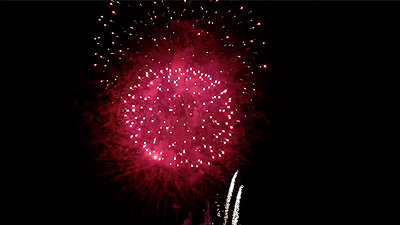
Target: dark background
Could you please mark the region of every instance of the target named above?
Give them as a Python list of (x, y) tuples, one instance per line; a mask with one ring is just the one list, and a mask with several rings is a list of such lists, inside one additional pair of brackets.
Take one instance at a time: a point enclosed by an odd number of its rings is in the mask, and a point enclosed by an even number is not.
[[(381, 35), (388, 29), (394, 30), (386, 21), (398, 21), (397, 6), (386, 3), (284, 2), (251, 2), (256, 7), (256, 15), (262, 15), (265, 30), (264, 39), (269, 40), (270, 46), (268, 56), (269, 70), (264, 77), (259, 77), (257, 85), (266, 92), (261, 107), (267, 114), (272, 124), (265, 130), (265, 138), (257, 144), (255, 156), (250, 157), (252, 164), (241, 169), (241, 182), (245, 185), (239, 218), (240, 224), (269, 224), (324, 223), (335, 220), (341, 215), (349, 214), (351, 206), (339, 200), (346, 191), (346, 185), (339, 182), (337, 172), (342, 171), (345, 163), (336, 159), (346, 158), (348, 146), (344, 143), (349, 139), (354, 126), (351, 112), (360, 102), (348, 92), (363, 85), (364, 70), (372, 66), (365, 56), (379, 48), (373, 43), (382, 41)], [(12, 106), (7, 109), (16, 117), (12, 131), (18, 138), (14, 142), (16, 156), (11, 159), (15, 188), (18, 193), (13, 201), (20, 214), (15, 218), (47, 224), (144, 224), (147, 219), (138, 212), (118, 209), (111, 198), (110, 190), (96, 178), (91, 154), (88, 149), (87, 129), (81, 125), (83, 112), (81, 106), (90, 96), (90, 90), (81, 90), (87, 82), (82, 65), (88, 65), (90, 58), (94, 27), (105, 3), (99, 2), (1, 2), (1, 10), (3, 44), (7, 58), (4, 65), (10, 69), (1, 76), (11, 78), (10, 87), (5, 97), (11, 100)], [(380, 56), (375, 53), (374, 60)]]

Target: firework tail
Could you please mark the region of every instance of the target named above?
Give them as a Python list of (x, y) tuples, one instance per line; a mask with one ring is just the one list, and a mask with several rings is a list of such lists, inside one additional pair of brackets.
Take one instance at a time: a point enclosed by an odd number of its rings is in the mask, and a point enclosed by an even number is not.
[(240, 200), (243, 187), (245, 186), (241, 185), (237, 194), (237, 195), (236, 199), (233, 213), (232, 218), (232, 225), (237, 225), (237, 224), (239, 217)]
[(224, 221), (223, 225), (226, 225), (228, 218), (229, 209), (231, 197), (232, 197), (232, 193), (234, 188), (235, 182), (236, 176), (237, 178), (238, 171), (236, 171), (232, 178), (229, 189), (226, 201), (225, 208)]

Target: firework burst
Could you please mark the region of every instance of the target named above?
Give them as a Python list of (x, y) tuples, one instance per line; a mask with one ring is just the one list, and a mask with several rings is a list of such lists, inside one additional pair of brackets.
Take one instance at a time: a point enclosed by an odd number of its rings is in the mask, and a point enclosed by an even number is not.
[(254, 79), (256, 73), (266, 68), (266, 64), (257, 60), (257, 52), (266, 43), (256, 38), (256, 30), (262, 25), (245, 5), (239, 3), (199, 2), (168, 2), (122, 3), (112, 0), (108, 5), (109, 10), (97, 18), (102, 31), (94, 37), (95, 46), (93, 69), (98, 73), (101, 90), (95, 113), (97, 120), (93, 142), (103, 150), (99, 158), (106, 166), (106, 171), (126, 190), (131, 190), (158, 207), (164, 207), (171, 204), (190, 205), (196, 200), (208, 198), (207, 194), (218, 186), (224, 186), (226, 175), (237, 169), (239, 162), (244, 160), (242, 152), (249, 145), (245, 131), (251, 124), (253, 98), (256, 94)]

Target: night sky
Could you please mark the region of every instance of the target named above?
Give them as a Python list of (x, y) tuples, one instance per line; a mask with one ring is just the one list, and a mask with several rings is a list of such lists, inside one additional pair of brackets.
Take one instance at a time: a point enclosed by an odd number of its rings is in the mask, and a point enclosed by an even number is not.
[[(332, 164), (332, 159), (342, 152), (339, 142), (345, 129), (339, 116), (347, 106), (337, 107), (344, 90), (339, 81), (356, 71), (349, 68), (347, 63), (363, 45), (358, 42), (360, 35), (356, 32), (368, 29), (368, 23), (360, 18), (370, 14), (374, 16), (384, 12), (372, 4), (338, 3), (252, 2), (256, 15), (262, 15), (265, 33), (262, 37), (270, 43), (269, 52), (265, 56), (269, 65), (269, 71), (266, 76), (257, 78), (257, 86), (264, 91), (262, 102), (256, 107), (268, 116), (271, 124), (260, 127), (263, 138), (254, 144), (255, 152), (249, 158), (251, 163), (240, 168), (239, 180), (245, 187), (242, 197), (239, 224), (268, 224), (272, 225), (331, 221), (331, 217), (325, 215), (331, 210), (322, 206), (331, 201), (335, 193), (331, 188), (336, 185), (329, 181), (333, 171), (340, 170), (340, 164)], [(22, 196), (15, 203), (25, 211), (21, 216), (28, 221), (38, 221), (43, 224), (170, 224), (153, 215), (140, 213), (140, 204), (119, 202), (113, 198), (113, 189), (106, 185), (96, 174), (96, 166), (92, 161), (94, 156), (89, 147), (88, 127), (83, 125), (85, 101), (93, 100), (93, 93), (87, 84), (93, 78), (88, 71), (92, 58), (93, 34), (96, 20), (104, 6), (104, 2), (42, 2), (38, 3), (22, 2), (2, 2), (2, 19), (10, 41), (8, 57), (16, 61), (9, 74), (21, 74), (13, 83), (19, 89), (13, 110), (17, 111), (18, 119), (24, 121), (24, 129), (19, 128), (14, 131), (24, 137), (14, 143), (22, 149), (19, 156), (27, 167), (15, 176)]]

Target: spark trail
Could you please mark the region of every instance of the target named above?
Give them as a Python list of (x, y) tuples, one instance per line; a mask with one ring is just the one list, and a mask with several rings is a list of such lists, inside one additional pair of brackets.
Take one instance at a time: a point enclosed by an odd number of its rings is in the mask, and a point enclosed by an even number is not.
[(244, 186), (242, 184), (239, 188), (236, 198), (233, 214), (232, 219), (232, 225), (237, 225), (239, 218), (240, 199), (241, 199), (242, 190)]
[(233, 189), (234, 191), (235, 182), (238, 172), (239, 171), (236, 171), (231, 180), (230, 186), (229, 189), (226, 200), (225, 206), (224, 223), (222, 224), (226, 225), (229, 215), (230, 202), (232, 197)]

